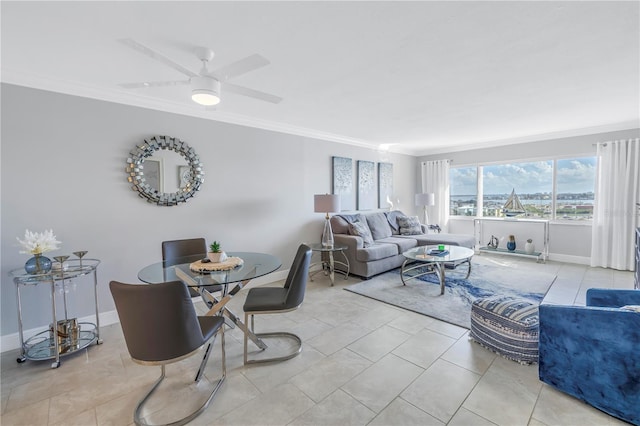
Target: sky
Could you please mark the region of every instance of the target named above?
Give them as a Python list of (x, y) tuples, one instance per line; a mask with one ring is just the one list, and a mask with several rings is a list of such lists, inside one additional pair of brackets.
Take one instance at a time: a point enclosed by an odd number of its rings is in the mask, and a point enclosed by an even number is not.
[[(553, 178), (553, 160), (490, 165), (483, 166), (484, 193), (488, 195), (510, 193), (514, 188), (517, 194), (538, 193), (551, 193)], [(594, 192), (596, 165), (596, 157), (586, 157), (582, 158), (557, 160), (558, 171), (557, 176), (558, 193), (571, 193)], [(460, 168), (451, 168), (451, 196), (476, 194), (476, 166)]]

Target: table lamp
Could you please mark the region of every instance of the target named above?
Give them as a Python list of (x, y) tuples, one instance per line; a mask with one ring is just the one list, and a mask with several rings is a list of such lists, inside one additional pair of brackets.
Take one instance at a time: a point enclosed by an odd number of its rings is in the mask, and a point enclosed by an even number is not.
[(424, 206), (424, 212), (425, 220), (424, 224), (428, 226), (429, 225), (427, 209), (427, 206), (431, 206), (435, 205), (435, 193), (422, 193), (415, 195), (415, 206)]
[(314, 212), (319, 213), (325, 213), (325, 223), (322, 238), (322, 247), (333, 247), (334, 243), (333, 233), (331, 227), (329, 213), (332, 212), (340, 212), (340, 194), (316, 194), (314, 197)]

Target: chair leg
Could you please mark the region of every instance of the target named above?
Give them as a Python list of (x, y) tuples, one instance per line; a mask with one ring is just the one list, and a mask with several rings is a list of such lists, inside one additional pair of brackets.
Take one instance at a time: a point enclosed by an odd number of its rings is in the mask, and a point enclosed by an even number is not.
[(211, 350), (212, 345), (215, 343), (215, 335), (211, 342), (207, 345), (203, 359), (200, 365), (197, 373), (195, 378), (195, 382), (199, 382), (200, 381), (207, 363)]
[[(221, 326), (218, 333), (221, 333), (221, 346), (222, 376), (216, 383), (213, 389), (205, 402), (195, 411), (183, 418), (169, 423), (153, 426), (179, 426), (187, 424), (203, 412), (207, 408), (222, 385), (226, 378), (226, 358), (225, 345), (224, 326)], [(134, 421), (136, 425), (151, 426), (142, 419), (141, 413), (144, 404), (159, 385), (165, 377), (165, 364), (161, 365), (161, 375), (154, 385), (138, 403), (134, 412)], [(205, 349), (205, 354), (196, 378), (198, 382), (204, 371), (205, 365), (208, 360), (211, 346), (215, 341), (215, 336)]]
[[(265, 338), (274, 337), (281, 337), (291, 339), (295, 341), (296, 345), (295, 351), (289, 354), (278, 357), (266, 358), (254, 360), (248, 359), (248, 336), (245, 332), (244, 339), (244, 364), (252, 364), (284, 361), (293, 358), (302, 352), (302, 340), (296, 334), (285, 332), (255, 333), (254, 320), (255, 315), (251, 313), (251, 324), (250, 329), (258, 338), (267, 337)], [(248, 326), (249, 313), (245, 313), (245, 323)]]
[(163, 363), (161, 366), (161, 375), (151, 388), (143, 397), (138, 403), (135, 409), (134, 414), (134, 421), (136, 425), (147, 425), (142, 419), (140, 414), (142, 410), (144, 404), (164, 379), (165, 377), (165, 366)]
[[(244, 364), (247, 364), (248, 358), (248, 333), (244, 332)], [(249, 329), (252, 333), (253, 331), (253, 326), (249, 326), (249, 314), (245, 312), (244, 321), (244, 325), (245, 323), (246, 327), (250, 327)]]

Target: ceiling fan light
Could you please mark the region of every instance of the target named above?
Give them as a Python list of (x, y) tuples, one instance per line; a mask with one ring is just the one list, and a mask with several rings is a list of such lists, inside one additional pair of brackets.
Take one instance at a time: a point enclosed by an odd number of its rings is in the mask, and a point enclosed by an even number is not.
[(218, 80), (210, 77), (194, 77), (191, 79), (192, 93), (192, 100), (200, 105), (209, 106), (217, 105), (220, 101), (220, 84)]
[(217, 104), (221, 101), (218, 95), (212, 92), (204, 90), (194, 89), (192, 92), (192, 100), (197, 103), (201, 105), (208, 106), (212, 106)]

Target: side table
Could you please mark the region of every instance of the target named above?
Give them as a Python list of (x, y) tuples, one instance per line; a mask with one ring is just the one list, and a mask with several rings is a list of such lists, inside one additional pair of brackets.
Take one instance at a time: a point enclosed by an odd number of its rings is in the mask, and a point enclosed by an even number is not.
[[(321, 269), (310, 273), (309, 276), (310, 280), (313, 281), (313, 276), (317, 273), (321, 271), (330, 277), (331, 285), (332, 287), (334, 284), (334, 274), (337, 272), (344, 275), (345, 280), (348, 278), (350, 267), (349, 261), (344, 252), (347, 248), (347, 246), (336, 246), (336, 245), (329, 247), (323, 245), (319, 243), (308, 244), (313, 252), (319, 252), (321, 256), (321, 260), (310, 265), (310, 269), (317, 265), (321, 265)], [(334, 253), (339, 252), (345, 261), (338, 261), (334, 259)], [(346, 271), (339, 269), (335, 269), (335, 263), (345, 267)]]
[[(100, 262), (98, 259), (72, 259), (64, 261), (64, 268), (41, 274), (27, 274), (24, 268), (15, 269), (9, 272), (13, 279), (16, 288), (18, 323), (21, 352), (17, 362), (21, 363), (27, 360), (40, 360), (55, 359), (50, 368), (58, 368), (60, 364), (60, 357), (73, 353), (85, 348), (95, 342), (99, 344), (103, 343), (99, 335), (99, 318), (97, 294), (97, 268)], [(66, 295), (63, 289), (63, 296), (64, 320), (59, 320), (57, 315), (56, 302), (57, 294), (56, 283), (72, 279), (81, 277), (86, 275), (93, 275), (94, 303), (96, 314), (96, 323), (78, 322), (76, 318), (69, 319), (66, 299)], [(21, 296), (20, 291), (22, 286), (43, 284), (50, 285), (52, 322), (48, 329), (36, 334), (25, 340), (23, 332)]]

